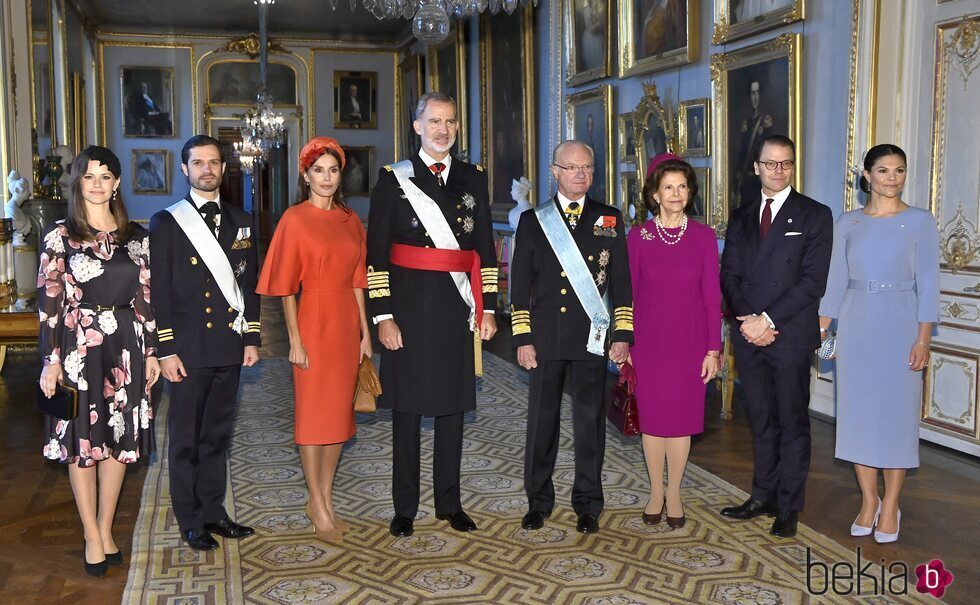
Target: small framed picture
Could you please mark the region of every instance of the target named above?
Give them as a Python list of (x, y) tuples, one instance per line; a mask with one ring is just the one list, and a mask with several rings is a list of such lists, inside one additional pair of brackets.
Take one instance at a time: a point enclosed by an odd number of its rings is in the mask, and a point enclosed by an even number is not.
[(697, 179), (698, 187), (698, 194), (689, 202), (693, 207), (692, 216), (701, 222), (707, 224), (709, 215), (712, 209), (711, 204), (711, 198), (710, 194), (712, 186), (710, 179), (710, 168), (706, 167), (693, 167)]
[(620, 173), (622, 198), (620, 209), (627, 222), (631, 226), (641, 225), (646, 221), (647, 215), (646, 207), (642, 202), (642, 192), (638, 178), (635, 170), (628, 170)]
[(151, 194), (170, 194), (170, 151), (163, 149), (138, 149), (131, 152), (132, 164), (132, 189), (134, 193)]
[(342, 129), (376, 129), (378, 120), (377, 103), (378, 72), (352, 71), (334, 71), (334, 128)]
[(683, 157), (704, 157), (709, 155), (709, 143), (710, 139), (709, 124), (709, 99), (704, 98), (679, 102), (679, 114), (678, 118), (679, 134), (679, 154)]
[(175, 103), (174, 98), (174, 67), (122, 66), (120, 70), (122, 105), (123, 136), (128, 137), (150, 137), (171, 138), (175, 136), (173, 125)]
[(625, 113), (619, 115), (619, 161), (626, 163), (633, 163), (637, 161), (637, 155), (634, 134), (634, 116), (633, 112)]
[(375, 146), (343, 146), (346, 161), (342, 176), (341, 190), (344, 196), (349, 197), (370, 196), (371, 177), (375, 172)]

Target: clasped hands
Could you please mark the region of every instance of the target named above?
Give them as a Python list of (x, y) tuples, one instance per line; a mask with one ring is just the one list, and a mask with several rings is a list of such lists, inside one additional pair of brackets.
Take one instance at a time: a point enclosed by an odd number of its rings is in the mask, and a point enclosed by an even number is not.
[(740, 331), (743, 337), (751, 344), (762, 347), (772, 344), (775, 340), (779, 332), (771, 328), (768, 321), (764, 315), (746, 315), (736, 317), (737, 320), (741, 321)]

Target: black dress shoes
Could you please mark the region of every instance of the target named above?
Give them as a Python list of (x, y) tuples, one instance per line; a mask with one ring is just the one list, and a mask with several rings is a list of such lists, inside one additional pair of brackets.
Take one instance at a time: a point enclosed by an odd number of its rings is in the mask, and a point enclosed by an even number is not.
[(598, 533), (599, 529), (598, 518), (596, 515), (589, 513), (579, 514), (576, 528), (578, 532), (586, 534)]
[(550, 517), (551, 513), (537, 510), (531, 510), (522, 517), (521, 525), (524, 530), (536, 530), (541, 529), (544, 525), (544, 520)]
[(798, 511), (779, 511), (777, 514), (770, 531), (771, 535), (784, 538), (790, 538), (795, 536), (797, 532), (798, 518)]
[(254, 529), (237, 523), (228, 518), (226, 518), (218, 522), (205, 523), (204, 530), (207, 532), (219, 535), (225, 538), (238, 539), (254, 535)]
[(390, 534), (397, 537), (404, 537), (411, 536), (414, 532), (414, 526), (413, 519), (403, 516), (396, 516), (391, 521), (389, 529)]
[(119, 567), (123, 565), (123, 554), (121, 550), (116, 551), (118, 552), (112, 553), (106, 553), (106, 562), (110, 565), (114, 566)]
[(449, 520), (452, 528), (457, 531), (464, 532), (474, 531), (478, 529), (474, 521), (463, 511), (449, 514), (436, 513), (436, 518), (440, 520)]
[(219, 546), (218, 542), (208, 532), (201, 529), (191, 529), (183, 532), (183, 537), (189, 547), (195, 550), (204, 551), (216, 550)]
[(751, 519), (763, 515), (773, 516), (777, 510), (769, 503), (758, 501), (750, 498), (742, 504), (738, 506), (724, 508), (720, 511), (722, 516), (743, 520)]

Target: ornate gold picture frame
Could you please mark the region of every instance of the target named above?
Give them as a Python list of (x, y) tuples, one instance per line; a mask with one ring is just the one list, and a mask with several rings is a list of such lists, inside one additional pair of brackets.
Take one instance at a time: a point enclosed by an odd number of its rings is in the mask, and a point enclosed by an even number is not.
[(131, 183), (133, 192), (141, 194), (170, 194), (170, 177), (172, 170), (170, 163), (170, 151), (165, 149), (133, 149), (131, 153)]
[(175, 68), (168, 66), (135, 66), (125, 65), (120, 67), (120, 82), (122, 131), (125, 138), (175, 138)]
[(803, 152), (805, 146), (801, 136), (801, 86), (802, 44), (801, 33), (781, 34), (775, 39), (727, 53), (712, 55), (710, 68), (712, 82), (714, 131), (712, 144), (714, 160), (713, 192), (715, 201), (709, 223), (723, 237), (730, 211), (739, 206), (745, 197), (755, 197), (761, 189), (754, 167), (755, 153), (761, 140), (772, 134), (786, 135), (796, 143), (796, 156), (793, 185), (799, 191), (803, 178)]
[(661, 2), (650, 0), (618, 0), (619, 27), (618, 44), (619, 74), (621, 78), (663, 70), (692, 62), (697, 59), (699, 44), (699, 17), (701, 0), (668, 0)]
[(401, 160), (409, 158), (419, 150), (421, 142), (413, 127), (415, 107), (423, 91), (422, 63), (420, 55), (409, 55), (399, 63), (397, 72), (396, 87), (396, 160)]
[[(502, 13), (491, 16), (484, 14), (481, 18), (480, 56), (481, 60), (482, 160), (488, 175), (492, 214), (495, 221), (506, 222), (508, 213), (516, 204), (510, 196), (512, 181), (525, 176), (535, 184), (536, 141), (534, 57), (533, 48), (533, 7), (529, 5), (510, 14)], [(520, 91), (520, 94), (500, 94), (499, 91)], [(533, 187), (529, 201), (534, 205), (535, 197)]]
[(605, 0), (563, 0), (563, 9), (565, 24), (565, 51), (566, 83), (570, 86), (575, 86), (608, 76), (611, 72), (610, 52), (611, 28), (612, 21), (609, 2)]
[(621, 114), (620, 113), (618, 122), (619, 128), (619, 161), (623, 163), (635, 163), (637, 160), (637, 150), (634, 135), (634, 114), (630, 112)]
[(566, 137), (580, 141), (591, 146), (595, 153), (593, 181), (589, 194), (591, 198), (602, 203), (615, 205), (614, 150), (612, 141), (613, 125), (613, 89), (608, 83), (591, 89), (570, 95), (566, 99)]
[(710, 100), (706, 98), (690, 100), (679, 102), (677, 126), (678, 126), (678, 155), (685, 157), (704, 157), (710, 155), (710, 114), (709, 110)]
[(334, 71), (333, 84), (334, 98), (333, 127), (339, 129), (376, 129), (378, 122), (377, 98), (378, 80), (378, 72), (370, 71)]
[[(212, 107), (249, 107), (255, 103), (257, 93), (261, 87), (260, 68), (258, 60), (240, 59), (229, 59), (214, 62), (207, 66), (204, 90), (207, 91), (208, 104)], [(296, 69), (290, 64), (270, 61), (267, 66), (267, 89), (276, 107), (296, 107), (299, 101), (299, 79)]]
[[(712, 37), (712, 44), (718, 45), (797, 22), (805, 19), (805, 0), (768, 0), (764, 2), (749, 0), (714, 0), (714, 29)], [(847, 7), (839, 7), (841, 11)]]
[(712, 198), (711, 194), (712, 186), (710, 179), (710, 167), (692, 167), (697, 178), (698, 188), (698, 194), (689, 202), (694, 208), (692, 216), (701, 222), (707, 224), (707, 219), (711, 214), (712, 202)]
[(467, 69), (463, 28), (456, 21), (450, 34), (444, 42), (429, 47), (427, 57), (427, 67), (429, 74), (429, 91), (440, 91), (456, 100), (458, 125), (457, 141), (450, 153), (455, 156), (460, 154), (468, 155), (468, 128)]
[(675, 147), (674, 140), (673, 123), (670, 112), (663, 108), (655, 83), (644, 84), (644, 95), (633, 112), (634, 120), (634, 139), (636, 147), (638, 179), (641, 187), (645, 180), (647, 168), (651, 159), (659, 154), (673, 151)]
[(628, 170), (620, 173), (621, 200), (619, 206), (625, 221), (631, 226), (641, 225), (645, 222), (648, 214), (646, 208), (641, 199), (642, 193), (642, 189), (635, 170)]

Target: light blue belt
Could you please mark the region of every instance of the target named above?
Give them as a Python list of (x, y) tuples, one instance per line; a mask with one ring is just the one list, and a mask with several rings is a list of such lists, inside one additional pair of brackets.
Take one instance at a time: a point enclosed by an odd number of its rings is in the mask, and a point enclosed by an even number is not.
[(914, 290), (916, 284), (915, 280), (897, 280), (893, 281), (871, 280), (852, 280), (848, 281), (848, 288), (854, 290), (865, 291), (871, 293), (910, 291)]

